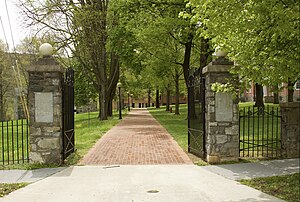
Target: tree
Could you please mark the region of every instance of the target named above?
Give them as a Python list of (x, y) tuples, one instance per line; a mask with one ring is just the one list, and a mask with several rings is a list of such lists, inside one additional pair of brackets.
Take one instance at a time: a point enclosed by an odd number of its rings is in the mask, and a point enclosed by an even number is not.
[(108, 52), (106, 47), (108, 36), (109, 18), (114, 16), (108, 16), (109, 4), (109, 0), (93, 1), (82, 0), (78, 2), (70, 1), (54, 1), (36, 2), (25, 0), (21, 5), (28, 19), (30, 19), (30, 25), (37, 27), (40, 33), (51, 33), (56, 49), (68, 55), (72, 54), (80, 64), (80, 70), (91, 83), (99, 95), (99, 101), (100, 105), (99, 118), (104, 121), (110, 113), (109, 107), (113, 98), (119, 76), (119, 57), (113, 52)]
[(76, 82), (75, 81), (74, 88), (75, 106), (78, 107), (88, 105), (91, 103), (89, 102), (95, 101), (97, 98), (97, 93), (94, 88), (92, 83), (85, 76), (82, 71), (76, 71), (81, 68), (77, 66), (81, 65), (77, 63), (73, 64), (75, 65), (72, 65), (74, 69), (74, 78)]
[[(138, 47), (133, 48), (151, 56), (149, 60), (158, 60), (158, 65), (170, 66), (166, 69), (173, 69), (167, 73), (172, 75), (175, 83), (175, 87), (177, 90), (177, 96), (179, 101), (179, 89), (178, 87), (181, 73), (184, 76), (186, 87), (188, 86), (188, 76), (191, 64), (199, 64), (199, 55), (193, 54), (192, 50), (194, 47), (193, 40), (196, 28), (195, 25), (191, 25), (189, 21), (182, 18), (177, 18), (180, 11), (185, 10), (185, 5), (183, 0), (150, 1), (140, 0), (135, 0), (133, 1), (124, 1), (114, 2), (117, 4), (114, 7), (116, 11), (121, 11), (120, 20), (127, 31), (133, 34), (138, 42)], [(179, 114), (179, 108), (176, 106), (175, 114)]]
[(5, 77), (4, 75), (6, 71), (8, 58), (7, 57), (7, 53), (6, 55), (4, 51), (5, 49), (5, 45), (0, 39), (0, 121), (4, 121), (6, 117), (5, 114), (5, 96), (7, 93), (9, 86), (9, 85), (5, 79)]
[(194, 0), (190, 0), (187, 6), (192, 6), (193, 12), (192, 20), (195, 22), (200, 21), (204, 29), (201, 30), (201, 34), (206, 38), (211, 38), (215, 47), (220, 47), (228, 53), (229, 58), (239, 64), (239, 68), (236, 68), (232, 71), (237, 74), (242, 78), (247, 78), (256, 82), (262, 85), (271, 86), (279, 83), (291, 81), (291, 85), (300, 77), (298, 45), (300, 41), (299, 30), (299, 17), (298, 13), (299, 5), (299, 1), (276, 1), (272, 0), (260, 1), (250, 1), (228, 0), (223, 1), (213, 0), (204, 0), (198, 1)]

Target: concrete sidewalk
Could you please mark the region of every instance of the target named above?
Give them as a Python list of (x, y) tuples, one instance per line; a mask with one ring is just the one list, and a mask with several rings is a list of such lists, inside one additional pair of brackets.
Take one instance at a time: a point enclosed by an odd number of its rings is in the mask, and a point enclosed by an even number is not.
[(58, 168), (46, 168), (31, 170), (0, 170), (0, 183), (17, 183), (26, 182), (30, 183), (38, 181), (50, 176), (67, 168), (63, 167), (60, 167)]
[(191, 165), (126, 165), (117, 167), (91, 166), (80, 166), (70, 167), (43, 180), (31, 184), (12, 193), (7, 196), (3, 197), (0, 201), (27, 202), (110, 202), (181, 202), (242, 201), (270, 201), (274, 202), (279, 201), (283, 201), (252, 188), (242, 185), (239, 183), (208, 171), (202, 167)]
[(250, 179), (260, 177), (278, 176), (283, 175), (298, 173), (300, 169), (299, 165), (300, 159), (296, 158), (296, 159), (271, 160), (269, 161), (261, 161), (253, 163), (241, 163), (237, 164), (219, 165), (204, 166), (203, 169), (233, 180)]
[[(285, 175), (289, 174), (298, 173), (300, 169), (300, 159), (298, 158), (296, 159), (270, 160), (271, 161), (261, 161), (253, 163), (241, 163), (235, 164), (217, 165), (201, 166), (201, 169), (220, 175), (228, 179), (234, 180), (249, 179), (260, 177), (264, 177)], [(45, 168), (33, 170), (0, 170), (0, 183), (13, 183), (26, 182), (30, 183), (38, 181), (57, 173), (68, 168), (62, 167), (57, 168)], [(104, 169), (113, 168), (117, 168), (121, 166), (117, 165), (115, 166), (108, 167), (103, 167)]]

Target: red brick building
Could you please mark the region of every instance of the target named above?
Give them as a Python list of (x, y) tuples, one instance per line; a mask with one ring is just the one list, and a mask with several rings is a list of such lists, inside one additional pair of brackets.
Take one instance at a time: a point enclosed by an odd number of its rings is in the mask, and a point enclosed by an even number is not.
[[(241, 99), (244, 101), (254, 101), (255, 95), (255, 85), (254, 82), (251, 86), (251, 88), (245, 91), (244, 92), (241, 96)], [(273, 93), (271, 88), (265, 86), (263, 87), (264, 101), (267, 102), (273, 102), (273, 97), (274, 93)], [(282, 102), (286, 102), (287, 100), (288, 92), (287, 88), (287, 84), (283, 83), (280, 87), (282, 87), (282, 89), (279, 93), (279, 101)], [(296, 82), (294, 86), (294, 96), (293, 94), (294, 101), (300, 101), (300, 80)]]

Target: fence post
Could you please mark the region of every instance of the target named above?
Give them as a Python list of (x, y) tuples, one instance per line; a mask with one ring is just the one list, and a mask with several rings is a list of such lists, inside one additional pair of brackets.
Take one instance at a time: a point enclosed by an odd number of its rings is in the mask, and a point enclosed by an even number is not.
[(213, 61), (208, 65), (204, 68), (202, 72), (205, 77), (205, 86), (206, 90), (205, 97), (206, 112), (205, 116), (206, 126), (206, 140), (205, 145), (207, 153), (206, 156), (206, 160), (210, 163), (216, 163), (224, 161), (228, 161), (237, 160), (239, 156), (239, 127), (238, 102), (234, 100), (231, 93), (217, 93), (211, 90), (211, 85), (216, 82), (224, 84), (233, 76), (229, 72), (230, 69), (234, 64), (224, 57), (219, 57)]
[[(30, 126), (30, 145), (31, 149), (30, 154), (30, 160), (34, 162), (54, 164), (60, 164), (62, 160), (62, 125), (63, 127), (62, 118), (62, 97), (63, 69), (55, 60), (51, 55), (52, 46), (49, 44), (43, 44), (40, 48), (40, 53), (43, 57), (38, 59), (34, 64), (29, 67), (28, 71), (29, 77), (28, 100), (30, 119), (29, 128)], [(43, 54), (44, 51), (42, 46), (43, 46), (51, 50)]]
[(299, 154), (300, 148), (300, 102), (289, 102), (287, 103), (281, 103), (280, 106), (281, 113), (282, 119), (281, 123), (282, 135), (281, 140), (282, 142), (283, 156), (289, 158), (296, 158), (300, 157), (300, 152)]

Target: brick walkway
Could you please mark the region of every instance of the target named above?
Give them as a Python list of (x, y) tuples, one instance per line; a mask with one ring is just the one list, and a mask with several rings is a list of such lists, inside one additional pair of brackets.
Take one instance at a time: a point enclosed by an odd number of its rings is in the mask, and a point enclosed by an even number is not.
[(158, 123), (146, 109), (134, 109), (116, 126), (109, 131), (101, 138), (81, 161), (80, 164), (89, 165), (131, 165), (154, 164), (192, 164), (191, 160), (173, 139), (169, 133)]

